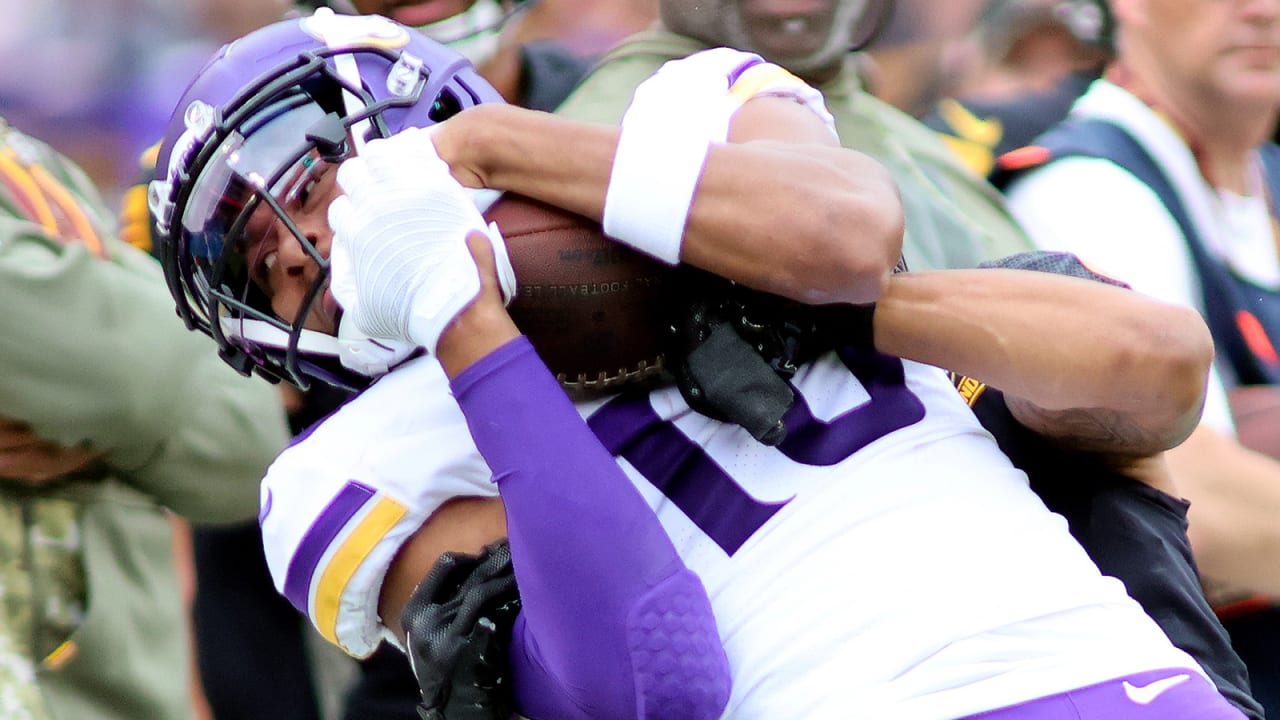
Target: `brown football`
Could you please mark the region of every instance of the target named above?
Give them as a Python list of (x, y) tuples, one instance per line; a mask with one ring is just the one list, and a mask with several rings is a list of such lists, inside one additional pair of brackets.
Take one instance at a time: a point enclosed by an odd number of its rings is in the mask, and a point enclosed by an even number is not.
[(511, 316), (564, 387), (580, 390), (604, 389), (652, 377), (663, 368), (662, 343), (667, 321), (664, 309), (665, 285), (671, 281), (671, 267), (607, 238), (596, 221), (519, 195), (507, 193), (485, 213), (486, 219), (497, 224), (505, 239), (518, 284), (518, 294), (509, 307)]

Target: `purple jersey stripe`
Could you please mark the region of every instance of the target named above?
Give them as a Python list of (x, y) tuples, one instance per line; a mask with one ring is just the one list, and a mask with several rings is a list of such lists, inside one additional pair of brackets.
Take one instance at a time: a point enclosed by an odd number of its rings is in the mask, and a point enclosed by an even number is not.
[(732, 88), (745, 72), (751, 68), (764, 63), (764, 60), (758, 56), (751, 56), (750, 58), (731, 71), (728, 77), (729, 87)]
[(646, 396), (622, 396), (608, 403), (590, 418), (589, 424), (603, 445), (613, 454), (625, 458), (651, 483), (673, 502), (704, 532), (730, 555), (734, 554), (748, 538), (787, 503), (762, 503), (754, 499), (716, 463), (674, 426), (661, 420), (651, 406)]
[(377, 494), (371, 487), (350, 480), (348, 483), (320, 514), (303, 538), (288, 567), (284, 591), (284, 595), (297, 610), (309, 616), (309, 599), (311, 582), (322, 557), (346, 525)]
[(900, 360), (879, 353), (847, 349), (839, 352), (841, 359), (867, 391), (869, 401), (827, 422), (814, 417), (804, 397), (797, 392), (795, 402), (783, 419), (789, 435), (778, 447), (779, 451), (798, 463), (814, 466), (829, 466), (839, 463), (871, 443), (898, 430), (919, 422), (925, 415), (925, 406), (904, 383), (904, 367)]

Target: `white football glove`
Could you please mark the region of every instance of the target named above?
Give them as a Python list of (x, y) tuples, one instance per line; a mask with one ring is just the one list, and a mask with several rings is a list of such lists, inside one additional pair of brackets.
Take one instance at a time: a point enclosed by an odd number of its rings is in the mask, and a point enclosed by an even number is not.
[(505, 300), (514, 292), (514, 277), (500, 233), (485, 222), (470, 193), (452, 175), (447, 164), (438, 155), (426, 129), (412, 128), (391, 138), (369, 141), (360, 155), (344, 162), (338, 172), (338, 181), (345, 194), (333, 201), (328, 213), (334, 236), (331, 251), (331, 292), (344, 309), (344, 320), (354, 321), (356, 329), (368, 336), (419, 345), (434, 354), (444, 328), (477, 297), (480, 287), (479, 273), (465, 242), (468, 234), (476, 230), (489, 238), (495, 253)]

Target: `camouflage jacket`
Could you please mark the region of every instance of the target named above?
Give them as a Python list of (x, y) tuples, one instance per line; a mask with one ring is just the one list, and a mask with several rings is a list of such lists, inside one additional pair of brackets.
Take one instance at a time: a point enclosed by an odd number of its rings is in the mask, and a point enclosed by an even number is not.
[(242, 521), (256, 515), (259, 479), (288, 436), (277, 391), (265, 383), (240, 377), (220, 362), (208, 341), (182, 327), (155, 259), (115, 238), (114, 217), (80, 170), (48, 147), (0, 122), (0, 305), (0, 416), (28, 424), (41, 438), (69, 447), (87, 446), (101, 452), (101, 461), (71, 475), (38, 484), (0, 477), (0, 717), (62, 720), (190, 718), (188, 635), (173, 558), (170, 510), (198, 522)]

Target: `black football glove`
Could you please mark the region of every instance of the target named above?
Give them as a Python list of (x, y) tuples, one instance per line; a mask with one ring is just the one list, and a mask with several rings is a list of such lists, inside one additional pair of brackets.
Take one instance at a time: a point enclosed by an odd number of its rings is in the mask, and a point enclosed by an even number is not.
[(510, 720), (515, 710), (509, 676), (508, 651), (512, 626), (521, 606), (507, 542), (503, 539), (476, 555), (446, 552), (416, 589), (400, 616), (406, 636), (406, 649), (423, 697), (418, 711), (423, 720)]
[(783, 418), (794, 402), (794, 392), (788, 382), (802, 364), (828, 351), (844, 347), (873, 350), (872, 323), (874, 305), (838, 305), (812, 306), (745, 287), (684, 265), (676, 286), (666, 355), (668, 368), (689, 407), (708, 417), (742, 426), (757, 440), (766, 445), (777, 445), (786, 439)]
[(1029, 251), (981, 263), (978, 267), (982, 269), (1013, 269), (1045, 272), (1079, 278), (1103, 283), (1127, 289), (1131, 289), (1127, 283), (1098, 273), (1089, 268), (1074, 254), (1063, 252), (1041, 251)]
[[(682, 267), (685, 276), (678, 289), (682, 294), (670, 331), (666, 352), (668, 367), (686, 402), (696, 411), (711, 418), (740, 425), (759, 441), (767, 445), (776, 445), (785, 438), (786, 430), (781, 419), (794, 402), (794, 392), (772, 364), (791, 364), (791, 358), (765, 358), (763, 347), (745, 339), (739, 329), (743, 324), (742, 308), (732, 300), (736, 289), (733, 283)], [(787, 376), (795, 372), (792, 365)]]

